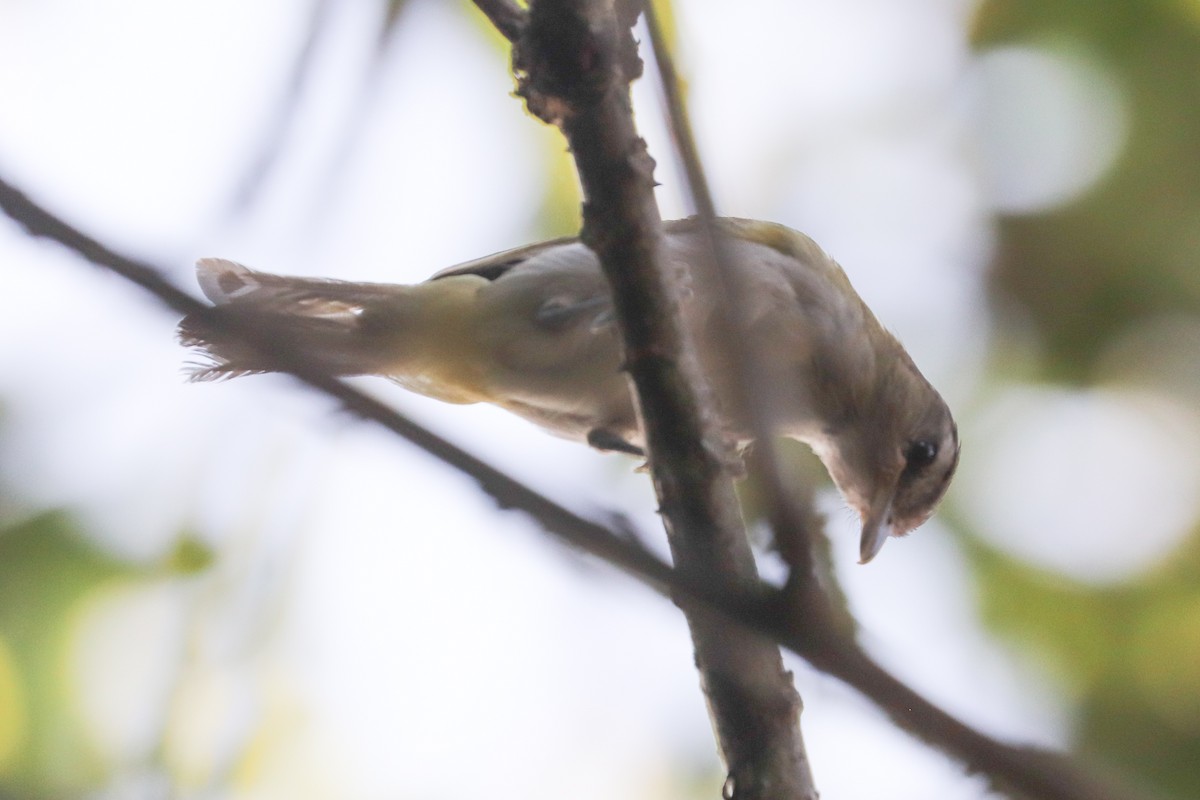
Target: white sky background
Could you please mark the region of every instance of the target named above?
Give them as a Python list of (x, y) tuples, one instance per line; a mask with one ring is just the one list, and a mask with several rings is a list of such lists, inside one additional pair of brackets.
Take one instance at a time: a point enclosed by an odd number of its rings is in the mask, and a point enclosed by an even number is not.
[[(192, 587), (127, 587), (96, 599), (81, 617), (77, 666), (90, 725), (117, 762), (131, 765), (109, 796), (141, 796), (137, 762), (148, 752), (181, 640), (191, 648), (173, 706), (167, 756), (184, 788), (198, 792), (252, 742), (268, 753), (254, 770), (233, 773), (238, 797), (677, 798), (688, 771), (717, 769), (684, 625), (674, 608), (627, 580), (549, 544), (516, 513), (500, 513), (463, 477), (279, 377), (185, 385), (171, 317), (123, 282), (0, 223), (0, 273), (8, 290), (0, 327), (0, 467), (30, 503), (78, 508), (114, 550), (148, 559), (166, 550), (181, 525), (194, 524), (221, 550), (218, 570)], [(228, 201), (275, 105), (306, 17), (294, 1), (0, 0), (0, 169), (53, 209), (117, 247), (165, 266), (190, 289), (192, 260), (209, 254), (233, 258), (267, 271), (410, 283), (444, 266), (525, 242), (541, 196), (547, 137), (514, 99), (506, 61), (452, 3), (416, 1), (391, 52), (366, 124), (332, 182), (328, 176), (374, 40), (374, 4), (344, 4), (325, 43), (298, 122), (261, 204), (231, 220)], [(989, 328), (980, 296), (993, 208), (1052, 201), (1069, 187), (989, 184), (987, 146), (971, 128), (978, 91), (1010, 73), (980, 73), (965, 44), (966, 0), (759, 0), (737, 4), (680, 0), (678, 11), (696, 126), (722, 212), (777, 220), (809, 232), (844, 265), (859, 290), (955, 406), (975, 393)], [(831, 525), (847, 585), (871, 647), (917, 688), (990, 732), (1045, 744), (1065, 742), (1069, 723), (1062, 701), (978, 631), (958, 551), (935, 521), (864, 568), (854, 567), (854, 521), (831, 500)], [(893, 728), (851, 691), (796, 664), (806, 708), (803, 723), (819, 786), (828, 797), (984, 798), (979, 784)], [(444, 406), (372, 380), (361, 385), (562, 501), (581, 509), (620, 506), (654, 532), (650, 483), (625, 460), (552, 439), (492, 408)], [(685, 214), (653, 93), (639, 86), (640, 120), (658, 160), (665, 216)]]

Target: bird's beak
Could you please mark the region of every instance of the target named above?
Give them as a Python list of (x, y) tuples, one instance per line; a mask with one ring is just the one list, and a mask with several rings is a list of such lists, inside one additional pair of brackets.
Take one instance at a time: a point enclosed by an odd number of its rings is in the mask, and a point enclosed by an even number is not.
[(879, 553), (889, 536), (893, 534), (894, 528), (890, 519), (894, 492), (893, 487), (889, 485), (884, 490), (878, 491), (871, 501), (870, 506), (863, 520), (863, 526), (860, 544), (860, 564), (867, 564)]

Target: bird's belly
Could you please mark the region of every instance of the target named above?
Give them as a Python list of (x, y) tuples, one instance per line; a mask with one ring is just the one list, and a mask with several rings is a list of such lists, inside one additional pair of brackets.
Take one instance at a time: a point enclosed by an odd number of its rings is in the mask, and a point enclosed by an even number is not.
[(570, 375), (560, 375), (560, 380), (553, 380), (547, 375), (543, 381), (530, 382), (527, 375), (522, 387), (493, 398), (492, 402), (536, 424), (555, 435), (575, 440), (586, 440), (589, 433), (598, 429), (609, 431), (630, 442), (641, 441), (628, 381), (623, 374), (618, 373), (606, 379), (586, 378), (574, 381)]

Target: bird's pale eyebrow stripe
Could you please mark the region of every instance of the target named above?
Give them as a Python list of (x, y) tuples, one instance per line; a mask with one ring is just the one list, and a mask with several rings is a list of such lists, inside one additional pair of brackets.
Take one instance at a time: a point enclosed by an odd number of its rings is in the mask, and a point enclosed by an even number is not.
[(957, 430), (955, 430), (955, 450), (954, 457), (947, 469), (943, 473), (937, 485), (938, 495), (942, 493), (950, 482), (956, 471), (958, 465), (961, 449), (958, 445), (957, 436)]

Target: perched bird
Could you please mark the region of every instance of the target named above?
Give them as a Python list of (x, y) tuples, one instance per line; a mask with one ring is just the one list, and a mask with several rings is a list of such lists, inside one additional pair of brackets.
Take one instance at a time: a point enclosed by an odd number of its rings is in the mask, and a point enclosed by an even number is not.
[[(202, 259), (197, 264), (200, 286), (215, 306), (211, 315), (186, 317), (179, 325), (182, 343), (201, 349), (211, 360), (192, 374), (198, 381), (274, 370), (280, 366), (223, 330), (222, 319), (261, 326), (288, 343), (312, 365), (335, 375), (383, 375), (413, 391), (452, 403), (492, 402), (562, 437), (585, 441), (600, 449), (640, 453), (643, 441), (622, 359), (610, 292), (595, 254), (576, 239), (560, 239), (503, 252), (445, 270), (419, 285), (393, 285), (275, 276), (220, 259)], [(806, 442), (818, 454), (845, 499), (862, 517), (861, 563), (874, 558), (889, 535), (903, 535), (927, 519), (948, 487), (960, 456), (957, 430), (949, 409), (895, 338), (882, 327), (851, 286), (841, 268), (804, 234), (770, 223), (728, 218), (717, 221), (724, 253), (746, 271), (749, 284), (749, 333), (762, 349), (772, 416), (781, 434)], [(728, 365), (713, 316), (721, 297), (687, 281), (681, 310), (712, 388), (721, 429), (733, 442), (750, 439), (745, 409), (738, 407), (737, 371)], [(665, 223), (665, 255), (678, 269), (703, 257), (704, 242), (695, 219)]]

